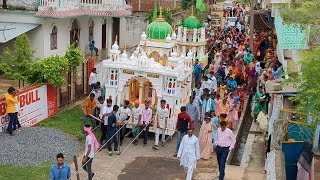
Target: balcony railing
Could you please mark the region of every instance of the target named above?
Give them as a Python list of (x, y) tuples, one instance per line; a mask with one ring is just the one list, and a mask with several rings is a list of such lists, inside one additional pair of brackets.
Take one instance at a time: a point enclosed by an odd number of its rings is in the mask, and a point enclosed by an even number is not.
[(86, 9), (103, 10), (120, 10), (124, 9), (125, 1), (123, 0), (38, 0), (38, 6), (39, 10), (46, 10), (50, 9), (55, 10), (68, 10), (82, 8)]

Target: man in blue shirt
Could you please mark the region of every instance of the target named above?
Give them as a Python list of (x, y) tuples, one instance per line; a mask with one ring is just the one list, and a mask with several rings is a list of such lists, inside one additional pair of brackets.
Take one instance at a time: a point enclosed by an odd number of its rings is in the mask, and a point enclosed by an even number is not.
[(52, 166), (50, 170), (50, 180), (71, 180), (71, 170), (69, 164), (64, 162), (64, 157), (62, 153), (58, 153), (56, 157), (57, 163)]
[(235, 92), (234, 91), (237, 87), (237, 83), (230, 75), (229, 77), (229, 81), (228, 79), (227, 84), (228, 90), (229, 88), (231, 92)]
[(195, 83), (194, 81), (195, 84), (200, 83), (201, 83), (201, 77), (202, 67), (200, 63), (199, 65), (199, 60), (197, 59), (196, 58), (195, 63), (193, 66), (194, 76)]
[(91, 41), (89, 45), (90, 53), (91, 57), (92, 56), (92, 52), (95, 51), (97, 57), (98, 55), (98, 48), (95, 47), (95, 41)]

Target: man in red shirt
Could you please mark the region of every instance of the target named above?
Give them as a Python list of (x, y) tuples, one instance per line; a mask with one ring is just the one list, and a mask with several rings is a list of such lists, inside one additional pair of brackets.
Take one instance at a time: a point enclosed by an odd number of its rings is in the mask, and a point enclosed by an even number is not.
[(182, 106), (180, 109), (181, 113), (178, 114), (177, 122), (176, 127), (176, 131), (178, 131), (177, 139), (176, 154), (175, 152), (174, 157), (176, 157), (180, 146), (180, 143), (183, 137), (187, 134), (188, 128), (189, 128), (193, 129), (193, 125), (192, 121), (190, 117), (186, 112), (186, 106)]

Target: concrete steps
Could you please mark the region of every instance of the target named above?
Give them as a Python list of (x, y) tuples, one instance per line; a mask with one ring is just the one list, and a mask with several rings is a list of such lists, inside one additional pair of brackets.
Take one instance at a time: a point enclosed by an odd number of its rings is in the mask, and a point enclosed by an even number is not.
[(193, 176), (193, 180), (211, 180), (216, 179), (217, 175), (216, 173), (200, 173), (198, 174)]
[(223, 179), (228, 180), (244, 180), (244, 178), (245, 168), (243, 168), (239, 166), (227, 165), (225, 171), (225, 178)]
[(211, 159), (207, 160), (200, 159), (197, 163), (197, 168), (194, 170), (193, 177), (194, 180), (212, 180), (216, 178), (217, 177), (218, 167), (218, 166), (215, 153), (213, 153), (211, 157)]

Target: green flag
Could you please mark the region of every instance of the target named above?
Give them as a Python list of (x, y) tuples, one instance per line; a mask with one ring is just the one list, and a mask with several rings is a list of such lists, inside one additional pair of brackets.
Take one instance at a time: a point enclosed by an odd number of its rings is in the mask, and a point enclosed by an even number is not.
[(197, 0), (196, 3), (196, 8), (201, 12), (206, 12), (206, 7), (203, 1), (204, 0)]

